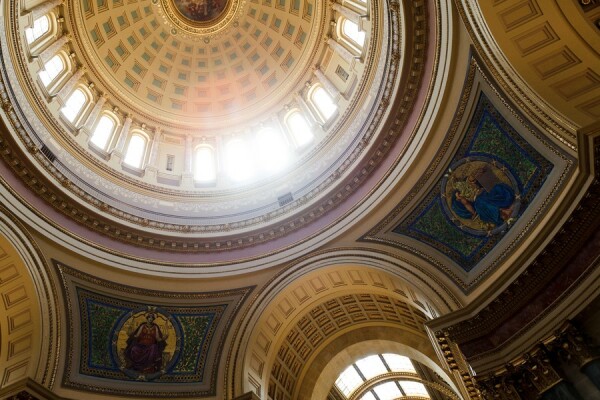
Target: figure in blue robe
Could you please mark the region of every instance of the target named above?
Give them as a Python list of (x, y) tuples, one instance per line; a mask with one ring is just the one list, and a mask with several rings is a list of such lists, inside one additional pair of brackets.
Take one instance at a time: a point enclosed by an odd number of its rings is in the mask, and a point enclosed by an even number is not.
[[(499, 226), (505, 223), (509, 219), (512, 212), (511, 207), (515, 199), (515, 194), (513, 189), (505, 183), (499, 182), (494, 185), (488, 192), (479, 186), (472, 198), (465, 196), (458, 190), (454, 191), (452, 197), (452, 209), (459, 217), (467, 219), (473, 219), (477, 217), (483, 222)], [(474, 185), (472, 181), (467, 184)]]

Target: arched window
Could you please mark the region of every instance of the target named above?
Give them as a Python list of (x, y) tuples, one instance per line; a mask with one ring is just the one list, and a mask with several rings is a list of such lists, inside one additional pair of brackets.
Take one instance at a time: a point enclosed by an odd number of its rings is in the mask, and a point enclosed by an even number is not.
[(33, 43), (40, 38), (50, 31), (50, 20), (47, 15), (43, 15), (35, 20), (32, 26), (24, 31), (28, 45)]
[[(411, 360), (407, 357), (397, 354), (387, 353), (367, 356), (357, 361), (345, 369), (335, 381), (335, 385), (340, 392), (348, 398), (362, 385), (369, 380), (385, 374), (396, 372), (411, 374), (417, 374)], [(409, 394), (404, 388), (404, 384), (408, 382), (407, 389), (416, 395), (429, 398), (429, 394), (422, 383), (409, 381), (395, 381), (379, 384), (374, 386), (360, 398), (363, 399), (397, 399)]]
[(290, 157), (288, 145), (280, 132), (270, 127), (263, 127), (257, 133), (255, 143), (256, 151), (255, 151), (258, 167), (265, 172), (273, 173), (282, 169), (288, 164)]
[(216, 177), (216, 162), (214, 150), (211, 146), (202, 145), (196, 148), (194, 159), (194, 179), (199, 182), (206, 183), (215, 181)]
[(90, 139), (91, 142), (99, 148), (105, 151), (112, 137), (116, 127), (116, 123), (114, 119), (104, 114), (100, 119), (95, 128)]
[(70, 122), (74, 122), (81, 112), (88, 101), (88, 97), (86, 95), (83, 90), (79, 88), (72, 92), (72, 93), (67, 100), (64, 106), (62, 107), (61, 112), (66, 119)]
[(286, 118), (286, 125), (290, 132), (295, 143), (297, 147), (301, 147), (311, 142), (315, 138), (309, 126), (307, 121), (303, 115), (299, 111), (295, 110)]
[(241, 181), (250, 179), (254, 174), (254, 167), (253, 162), (249, 148), (245, 140), (241, 138), (234, 138), (227, 143), (225, 147), (224, 161), (226, 173), (233, 181)]
[(44, 86), (48, 88), (52, 83), (62, 72), (66, 70), (66, 66), (64, 61), (62, 57), (58, 54), (54, 56), (44, 64), (44, 70), (40, 71), (39, 76)]
[(135, 168), (142, 168), (142, 165), (146, 151), (147, 144), (148, 142), (146, 137), (140, 134), (133, 134), (129, 142), (125, 155), (123, 162), (128, 165)]
[(310, 101), (313, 105), (317, 111), (323, 122), (325, 122), (330, 119), (333, 114), (337, 111), (337, 107), (334, 103), (332, 98), (328, 92), (321, 86), (317, 85), (310, 93)]
[(400, 399), (404, 397), (419, 398), (430, 398), (428, 391), (422, 383), (418, 382), (403, 380), (396, 380), (379, 384), (373, 387), (372, 390), (364, 394), (359, 400), (391, 400)]
[(359, 50), (364, 47), (365, 37), (365, 32), (360, 30), (356, 23), (345, 18), (341, 18), (341, 36), (347, 41), (354, 47)]

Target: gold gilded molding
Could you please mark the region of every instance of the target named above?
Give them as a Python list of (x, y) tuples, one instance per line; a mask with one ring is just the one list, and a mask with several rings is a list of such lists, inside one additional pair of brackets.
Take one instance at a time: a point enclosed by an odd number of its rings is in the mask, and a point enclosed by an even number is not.
[[(556, 115), (552, 115), (545, 111), (539, 106), (537, 101), (531, 98), (522, 85), (522, 82), (518, 83), (507, 69), (503, 65), (491, 42), (486, 34), (486, 27), (477, 2), (472, 0), (464, 1), (455, 0), (456, 7), (475, 46), (484, 63), (494, 79), (508, 95), (512, 102), (524, 112), (528, 117), (556, 139), (573, 151), (577, 151), (575, 128), (572, 124)], [(535, 14), (535, 7), (533, 7), (531, 12)]]
[(221, 15), (214, 19), (204, 22), (193, 21), (183, 16), (174, 3), (174, 0), (152, 0), (152, 4), (160, 9), (168, 21), (175, 27), (171, 32), (177, 34), (177, 28), (187, 34), (195, 36), (203, 36), (204, 39), (210, 39), (210, 35), (218, 34), (221, 30), (226, 29), (229, 24), (237, 24), (242, 11), (246, 5), (246, 0), (225, 0), (227, 3)]

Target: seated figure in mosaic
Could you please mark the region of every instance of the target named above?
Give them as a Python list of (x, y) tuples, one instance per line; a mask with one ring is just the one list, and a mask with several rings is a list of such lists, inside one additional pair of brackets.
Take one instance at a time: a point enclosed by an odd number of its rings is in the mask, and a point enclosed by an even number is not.
[(515, 193), (512, 187), (489, 176), (493, 176), (489, 170), (485, 168), (479, 168), (463, 179), (453, 181), (454, 189), (452, 203), (452, 209), (460, 218), (471, 219), (478, 218), (489, 226), (499, 226), (505, 223), (510, 218), (512, 211), (512, 206), (515, 200)]
[(167, 336), (163, 335), (158, 325), (154, 321), (157, 315), (151, 311), (146, 314), (146, 321), (138, 326), (128, 338), (124, 354), (127, 361), (127, 368), (137, 371), (143, 374), (150, 374), (160, 371), (163, 363), (162, 356), (166, 343)]

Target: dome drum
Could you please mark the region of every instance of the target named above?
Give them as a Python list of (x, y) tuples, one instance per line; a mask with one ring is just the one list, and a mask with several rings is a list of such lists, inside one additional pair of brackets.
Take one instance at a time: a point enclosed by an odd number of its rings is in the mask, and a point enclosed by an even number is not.
[[(371, 139), (385, 108), (374, 111), (369, 108), (382, 96), (394, 99), (400, 63), (400, 43), (407, 43), (395, 23), (390, 24), (386, 9), (353, 2), (322, 9), (306, 0), (295, 15), (293, 7), (286, 23), (278, 27), (283, 41), (292, 29), (305, 29), (306, 42), (294, 42), (290, 54), (314, 44), (312, 51), (303, 51), (299, 63), (311, 61), (315, 66), (309, 69), (307, 64), (289, 64), (294, 72), (306, 68), (282, 109), (245, 127), (229, 128), (218, 134), (189, 125), (176, 127), (169, 120), (169, 111), (157, 113), (145, 121), (146, 110), (135, 107), (136, 101), (126, 101), (127, 81), (115, 91), (114, 73), (98, 74), (99, 68), (111, 67), (112, 49), (97, 63), (88, 62), (112, 44), (127, 51), (120, 57), (127, 62), (138, 55), (144, 59), (141, 43), (127, 50), (112, 30), (124, 29), (126, 33), (136, 25), (143, 34), (143, 24), (152, 25), (157, 2), (140, 7), (97, 9), (89, 3), (63, 5), (64, 23), (70, 32), (66, 39), (59, 38), (61, 45), (53, 50), (58, 54), (69, 54), (69, 64), (81, 65), (75, 73), (65, 71), (56, 73), (70, 82), (67, 90), (59, 89), (49, 107), (59, 118), (46, 120), (54, 128), (41, 136), (58, 135), (55, 140), (35, 145), (61, 160), (61, 174), (69, 183), (68, 197), (83, 199), (93, 207), (85, 211), (73, 202), (69, 213), (85, 224), (115, 238), (139, 245), (179, 251), (218, 251), (263, 243), (291, 232), (325, 214), (353, 191), (344, 190), (341, 197), (334, 191), (336, 187), (357, 187), (369, 175), (352, 176), (349, 166), (358, 162), (367, 164), (372, 149), (385, 144)], [(227, 147), (237, 140), (257, 140), (263, 130), (279, 132), (281, 145), (277, 153), (260, 157), (270, 161), (266, 170), (273, 176), (248, 184), (227, 175)], [(185, 56), (187, 47), (209, 51), (226, 48), (235, 42), (237, 29), (250, 29), (238, 26), (227, 27), (228, 36), (206, 46), (174, 34), (160, 54), (182, 54), (181, 63), (205, 59)], [(360, 58), (344, 59), (343, 43), (335, 26), (344, 21), (368, 30)], [(245, 20), (261, 17), (275, 23), (283, 10), (274, 7), (272, 12), (246, 3)], [(388, 53), (380, 44), (388, 42), (388, 35), (380, 27), (392, 27), (392, 70), (383, 70)], [(296, 166), (274, 168), (273, 154), (281, 155), (286, 146)], [(292, 117), (305, 119), (314, 136), (307, 139), (295, 136), (298, 124)], [(106, 11), (111, 20), (98, 34), (96, 22)], [(76, 94), (86, 100), (79, 110), (70, 108)], [(74, 174), (69, 170), (76, 160), (89, 168)], [(43, 120), (49, 116), (43, 105), (37, 114)], [(129, 156), (135, 140), (138, 157)], [(418, 80), (418, 58), (412, 76)], [(317, 22), (308, 29), (301, 28), (311, 21)], [(149, 34), (150, 48), (157, 36)], [(167, 63), (156, 59), (153, 65), (159, 66)], [(333, 188), (333, 201), (325, 199)], [(239, 166), (236, 171), (248, 171), (247, 166)], [(134, 61), (133, 72), (142, 61)], [(372, 82), (383, 82), (383, 90)], [(83, 181), (94, 182), (93, 186), (83, 185)], [(335, 22), (331, 25), (324, 23), (330, 18)], [(156, 118), (168, 116), (162, 123)], [(199, 158), (202, 153), (209, 161)]]

